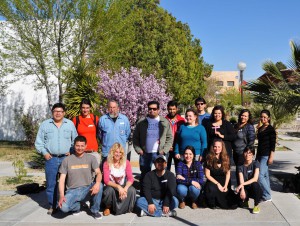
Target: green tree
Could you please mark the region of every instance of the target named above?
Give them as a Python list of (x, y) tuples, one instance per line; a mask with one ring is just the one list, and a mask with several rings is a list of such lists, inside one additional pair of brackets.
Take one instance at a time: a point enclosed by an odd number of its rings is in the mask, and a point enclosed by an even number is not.
[(245, 89), (249, 90), (253, 94), (255, 102), (263, 104), (263, 106), (269, 109), (273, 114), (273, 121), (274, 127), (278, 128), (282, 124), (289, 121), (293, 118), (295, 114), (298, 110), (300, 105), (300, 44), (293, 41), (290, 42), (291, 50), (291, 58), (288, 65), (290, 70), (280, 71), (276, 64), (271, 61), (266, 61), (263, 65), (263, 69), (267, 72), (264, 76), (252, 82), (248, 83)]
[(191, 33), (189, 26), (179, 21), (165, 10), (158, 6), (159, 0), (134, 0), (132, 5), (128, 11), (127, 17), (133, 22), (127, 25), (133, 30), (133, 45), (127, 46), (124, 50), (120, 50), (116, 60), (119, 67), (123, 66), (126, 68), (134, 67), (141, 68), (145, 74), (150, 74), (155, 73), (156, 78), (160, 79), (162, 78), (166, 79), (168, 86), (168, 92), (171, 92), (176, 100), (183, 104), (191, 105), (196, 97), (204, 95), (205, 91), (204, 76), (211, 74), (212, 66), (205, 63), (202, 56), (202, 49), (199, 39), (195, 39)]
[[(96, 62), (94, 57), (97, 57), (97, 64), (103, 64), (103, 60), (96, 54), (94, 54), (94, 50), (101, 49), (103, 53), (108, 54), (115, 42), (116, 33), (122, 24), (123, 15), (119, 13), (124, 1), (118, 0), (68, 0), (52, 1), (38, 0), (34, 1), (28, 0), (2, 0), (0, 3), (0, 16), (4, 17), (7, 21), (1, 23), (6, 26), (1, 26), (0, 36), (3, 49), (1, 52), (0, 57), (5, 67), (4, 72), (1, 76), (6, 76), (7, 82), (10, 80), (14, 81), (22, 77), (33, 76), (35, 88), (45, 88), (47, 93), (49, 109), (53, 102), (57, 100), (62, 101), (64, 91), (67, 87), (66, 75), (66, 71), (73, 70), (79, 67), (83, 58), (89, 58), (88, 64), (94, 65)], [(120, 26), (112, 26), (116, 24)]]

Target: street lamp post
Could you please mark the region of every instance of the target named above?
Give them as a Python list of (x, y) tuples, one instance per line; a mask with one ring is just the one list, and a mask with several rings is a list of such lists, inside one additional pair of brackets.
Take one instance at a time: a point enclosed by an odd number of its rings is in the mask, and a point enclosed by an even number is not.
[(243, 106), (244, 103), (243, 98), (243, 86), (242, 88), (243, 84), (243, 72), (246, 68), (246, 63), (242, 62), (239, 62), (238, 64), (238, 68), (240, 71), (240, 82), (241, 98), (241, 105)]

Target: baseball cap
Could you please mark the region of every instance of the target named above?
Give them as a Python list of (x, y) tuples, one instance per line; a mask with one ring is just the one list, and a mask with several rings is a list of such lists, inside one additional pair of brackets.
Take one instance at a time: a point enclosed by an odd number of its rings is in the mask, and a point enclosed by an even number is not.
[(159, 159), (163, 159), (166, 163), (167, 161), (167, 160), (165, 156), (163, 155), (158, 155), (155, 159), (155, 161)]

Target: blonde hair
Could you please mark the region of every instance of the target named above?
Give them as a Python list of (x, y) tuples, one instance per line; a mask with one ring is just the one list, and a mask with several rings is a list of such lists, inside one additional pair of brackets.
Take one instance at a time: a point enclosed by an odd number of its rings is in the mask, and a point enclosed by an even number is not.
[(120, 143), (114, 143), (110, 149), (107, 159), (108, 164), (110, 167), (113, 166), (114, 162), (113, 158), (115, 151), (119, 149), (119, 150), (121, 154), (120, 162), (120, 166), (126, 165), (126, 162), (125, 153), (124, 149)]
[(220, 154), (219, 161), (221, 161), (221, 167), (223, 172), (225, 173), (229, 171), (230, 169), (230, 162), (229, 157), (226, 150), (225, 143), (220, 139), (215, 139), (213, 142), (213, 143), (210, 148), (210, 151), (206, 158), (207, 162), (206, 160), (207, 165), (215, 169), (217, 169), (218, 160), (216, 157), (216, 155), (213, 149), (213, 145), (214, 146), (216, 142), (220, 142), (222, 145), (222, 150)]

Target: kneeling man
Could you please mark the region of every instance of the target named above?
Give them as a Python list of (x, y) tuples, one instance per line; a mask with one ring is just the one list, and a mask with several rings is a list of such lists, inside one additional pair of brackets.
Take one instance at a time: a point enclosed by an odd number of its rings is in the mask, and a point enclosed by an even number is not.
[[(90, 197), (91, 211), (94, 218), (99, 219), (102, 217), (99, 212), (102, 195), (103, 187), (101, 183), (102, 177), (98, 162), (94, 156), (85, 153), (87, 139), (83, 136), (77, 136), (74, 141), (75, 154), (69, 156), (64, 159), (60, 167), (59, 171), (60, 175), (59, 184), (59, 196), (60, 194), (59, 204), (60, 210), (66, 213), (68, 212), (72, 212), (75, 214), (80, 212), (80, 202)], [(96, 175), (96, 182), (93, 182), (93, 171)], [(65, 181), (67, 190), (65, 195)]]
[(156, 168), (152, 171), (148, 172), (145, 176), (143, 181), (143, 185), (144, 197), (140, 197), (137, 201), (137, 206), (140, 210), (139, 215), (140, 217), (148, 215), (156, 217), (167, 216), (175, 217), (177, 214), (174, 209), (178, 207), (178, 201), (175, 196), (176, 192), (176, 179), (173, 173), (167, 170), (166, 171), (167, 161), (165, 155), (158, 155), (155, 159), (154, 164)]

